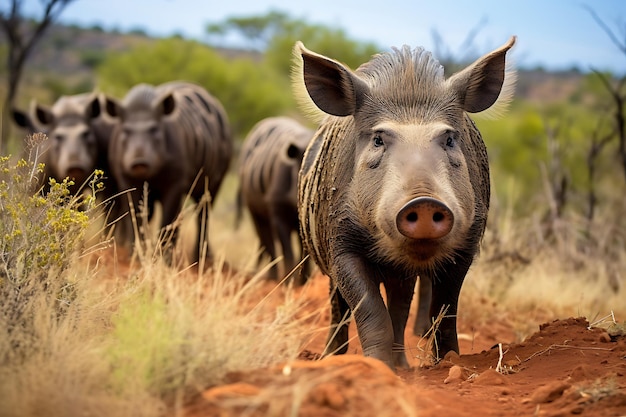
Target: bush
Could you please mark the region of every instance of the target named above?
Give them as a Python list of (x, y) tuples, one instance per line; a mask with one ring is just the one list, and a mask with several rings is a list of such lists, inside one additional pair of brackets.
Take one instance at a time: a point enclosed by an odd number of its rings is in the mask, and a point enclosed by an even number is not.
[(145, 83), (156, 85), (174, 80), (183, 80), (193, 82), (204, 87), (222, 103), (229, 117), (235, 136), (243, 137), (255, 123), (266, 117), (284, 114), (294, 108), (289, 78), (280, 74), (264, 63), (245, 58), (227, 59), (211, 48), (196, 42), (173, 38), (158, 41), (150, 45), (137, 47), (124, 53), (108, 56), (98, 68), (98, 83), (100, 88), (110, 94), (121, 97), (136, 84)]
[[(55, 316), (62, 316), (74, 298), (73, 280), (68, 272), (88, 225), (88, 211), (82, 211), (83, 207), (93, 206), (93, 200), (70, 196), (69, 187), (74, 184), (67, 179), (60, 183), (50, 179), (50, 193), (44, 197), (34, 189), (43, 170), (43, 166), (22, 158), (12, 164), (10, 157), (0, 157), (0, 299), (4, 302), (0, 315), (1, 328), (5, 333), (2, 337), (14, 350), (0, 352), (0, 360), (4, 356), (21, 355), (20, 350), (32, 342), (33, 346), (37, 344), (36, 320), (40, 302), (51, 307)], [(34, 140), (42, 140), (46, 137), (39, 133)]]

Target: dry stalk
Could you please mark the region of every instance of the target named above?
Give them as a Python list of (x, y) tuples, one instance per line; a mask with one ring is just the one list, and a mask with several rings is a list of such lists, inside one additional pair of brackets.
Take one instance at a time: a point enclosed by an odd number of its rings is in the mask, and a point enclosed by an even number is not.
[(499, 355), (498, 363), (497, 364), (495, 370), (499, 373), (504, 374), (504, 371), (502, 365), (502, 360), (504, 355), (502, 349), (502, 343), (498, 343)]
[[(322, 356), (327, 356), (336, 354), (340, 350), (345, 346), (349, 345), (350, 341), (354, 340), (356, 336), (349, 338), (344, 344), (340, 345), (337, 349), (333, 351), (329, 351), (329, 342), (336, 337), (338, 332), (344, 325), (348, 325), (352, 318), (352, 314), (348, 310), (345, 315), (342, 317), (341, 321), (337, 324), (331, 337), (328, 338), (328, 342), (324, 348)], [(357, 305), (354, 310), (355, 311), (359, 308), (364, 300), (364, 298), (362, 298)], [(337, 291), (339, 290), (335, 287), (333, 291)]]
[(436, 334), (442, 321), (446, 316), (448, 310), (448, 306), (443, 306), (438, 315), (434, 319), (432, 325), (426, 333), (423, 338), (426, 341), (425, 346), (417, 346), (420, 353), (416, 356), (420, 361), (420, 366), (436, 364), (443, 358), (438, 357), (438, 353), (433, 353), (438, 351), (437, 347)]
[(587, 328), (589, 330), (590, 330), (594, 327), (599, 327), (599, 325), (604, 324), (606, 323), (607, 319), (611, 318), (610, 319), (610, 324), (616, 324), (617, 322), (613, 311), (612, 311), (607, 315), (597, 320), (592, 323), (591, 322)]
[[(505, 354), (508, 353), (508, 350), (503, 352), (502, 347), (502, 343), (498, 343), (499, 355), (499, 357), (498, 362), (496, 366), (495, 371), (503, 375), (507, 375), (509, 374), (518, 372), (518, 370), (512, 366), (510, 365), (504, 364), (503, 366), (502, 362)], [(518, 357), (517, 359), (520, 364), (521, 362)]]

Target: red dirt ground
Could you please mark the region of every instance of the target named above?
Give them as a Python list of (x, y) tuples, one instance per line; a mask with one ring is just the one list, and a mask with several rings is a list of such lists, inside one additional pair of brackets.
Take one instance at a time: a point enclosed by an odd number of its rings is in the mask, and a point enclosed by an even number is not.
[[(418, 345), (424, 341), (411, 334), (413, 311), (406, 331), (408, 355), (412, 368), (394, 373), (379, 361), (361, 356), (358, 339), (351, 342), (348, 354), (317, 360), (322, 352), (325, 334), (307, 344), (298, 361), (267, 369), (252, 369), (228, 375), (224, 384), (206, 390), (184, 410), (186, 416), (290, 416), (314, 417), (356, 416), (365, 417), (418, 415), (423, 417), (460, 416), (626, 416), (626, 338), (623, 325), (615, 325), (610, 329), (590, 328), (585, 318), (571, 318), (549, 321), (537, 327), (537, 331), (520, 343), (509, 343), (516, 339), (513, 329), (497, 317), (479, 329), (459, 318), (459, 334), (461, 355), (449, 355), (436, 365), (420, 366)], [(318, 308), (326, 302), (328, 287), (327, 277), (317, 275), (299, 296), (310, 298), (310, 309)], [(351, 336), (357, 334), (352, 326)]]

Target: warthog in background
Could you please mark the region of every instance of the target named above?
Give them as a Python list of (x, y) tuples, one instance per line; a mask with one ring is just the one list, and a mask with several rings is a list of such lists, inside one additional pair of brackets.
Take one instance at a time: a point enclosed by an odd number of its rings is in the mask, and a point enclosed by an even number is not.
[[(143, 194), (143, 184), (147, 183), (149, 192), (147, 206), (150, 216), (153, 212), (155, 202), (159, 201), (162, 206), (162, 227), (172, 224), (181, 211), (184, 198), (187, 194), (199, 202), (206, 189), (210, 192), (212, 202), (217, 194), (232, 157), (232, 137), (227, 115), (219, 101), (198, 85), (180, 81), (174, 81), (157, 86), (139, 84), (132, 88), (121, 102), (111, 99), (107, 101), (107, 112), (119, 121), (113, 134), (109, 150), (109, 158), (113, 174), (120, 190), (129, 190), (133, 205), (137, 208)], [(119, 236), (123, 242), (134, 243), (134, 233), (130, 217), (127, 215)], [(194, 255), (195, 260), (199, 259), (203, 237), (200, 217), (198, 220), (198, 249)], [(128, 207), (128, 197), (122, 194), (120, 204)]]
[(49, 138), (38, 146), (37, 153), (39, 157), (37, 162), (46, 164), (39, 185), (44, 187), (44, 191), (49, 188), (49, 177), (61, 182), (65, 178), (70, 178), (75, 184), (70, 189), (74, 194), (80, 189), (96, 169), (104, 171), (104, 188), (100, 196), (105, 199), (114, 195), (116, 191), (115, 182), (107, 177), (111, 177), (107, 156), (109, 140), (115, 123), (102, 114), (103, 97), (96, 93), (86, 93), (60, 97), (51, 108), (33, 102), (28, 113), (17, 109), (13, 109), (13, 118), (17, 125), (25, 129), (30, 133), (44, 132)]
[[(332, 320), (327, 353), (347, 351), (348, 325), (341, 321), (352, 312), (364, 354), (380, 359), (389, 366), (408, 367), (404, 346), (404, 333), (417, 275), (433, 282), (430, 318), (437, 317), (442, 309), (448, 309), (436, 332), (435, 353), (440, 357), (450, 351), (459, 352), (456, 325), (457, 304), (463, 280), (478, 249), (486, 223), (490, 192), (488, 157), (481, 135), (467, 113), (481, 112), (510, 97), (511, 88), (503, 88), (505, 77), (505, 55), (515, 42), (515, 38), (446, 80), (442, 66), (427, 52), (420, 48), (412, 50), (407, 46), (377, 55), (354, 71), (334, 60), (308, 50), (298, 41), (294, 53), (301, 58), (301, 80), (315, 106), (327, 114), (305, 154), (299, 181), (299, 215), (302, 235), (307, 251), (325, 274), (331, 278)], [(387, 307), (379, 290), (381, 282), (386, 287)]]
[[(306, 128), (295, 120), (287, 117), (271, 117), (263, 120), (256, 124), (246, 138), (241, 150), (239, 171), (240, 187), (238, 195), (238, 222), (241, 216), (241, 206), (245, 203), (250, 213), (263, 250), (272, 260), (276, 258), (275, 241), (279, 241), (284, 259), (284, 274), (288, 273), (297, 265), (292, 246), (292, 232), (298, 233), (297, 187), (298, 175), (304, 152), (313, 135), (313, 130)], [(275, 264), (271, 271), (275, 279), (279, 276), (278, 269)], [(305, 264), (300, 282), (306, 278), (307, 269)], [(303, 254), (301, 244), (299, 253)]]

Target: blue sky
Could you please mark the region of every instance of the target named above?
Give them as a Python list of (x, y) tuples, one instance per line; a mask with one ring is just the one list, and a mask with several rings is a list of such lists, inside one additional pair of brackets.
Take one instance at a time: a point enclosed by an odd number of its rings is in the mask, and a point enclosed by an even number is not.
[[(626, 0), (476, 0), (470, 1), (434, 0), (384, 0), (375, 2), (364, 0), (310, 0), (306, 2), (291, 0), (220, 0), (78, 0), (68, 6), (61, 17), (61, 21), (83, 25), (98, 24), (107, 29), (115, 28), (125, 30), (141, 28), (150, 34), (167, 36), (175, 33), (202, 40), (207, 23), (216, 23), (233, 16), (263, 15), (270, 10), (284, 11), (294, 18), (303, 18), (310, 22), (343, 28), (353, 39), (375, 42), (381, 49), (406, 44), (434, 50), (433, 30), (437, 31), (454, 56), (464, 56), (460, 49), (469, 32), (481, 25), (474, 43), (478, 55), (502, 45), (511, 35), (518, 35), (518, 43), (511, 56), (519, 66), (530, 67), (540, 65), (548, 69), (566, 69), (576, 66), (586, 71), (591, 68), (626, 73), (626, 57), (612, 42), (583, 6), (588, 4), (626, 43)], [(27, 0), (27, 11), (40, 11), (39, 0)]]

